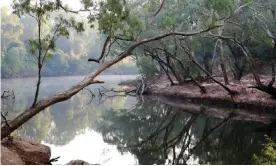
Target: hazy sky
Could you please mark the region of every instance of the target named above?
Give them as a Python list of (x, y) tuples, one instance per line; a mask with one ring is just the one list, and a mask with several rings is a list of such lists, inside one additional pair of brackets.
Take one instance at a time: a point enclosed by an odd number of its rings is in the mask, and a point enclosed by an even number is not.
[(5, 7), (9, 7), (12, 2), (12, 0), (1, 0), (0, 3), (0, 7), (7, 6)]
[[(76, 10), (81, 8), (81, 6), (79, 0), (63, 0), (61, 1), (65, 4), (68, 4), (71, 8), (76, 9)], [(5, 7), (3, 6), (10, 8), (10, 6), (13, 0), (0, 0), (0, 7)]]

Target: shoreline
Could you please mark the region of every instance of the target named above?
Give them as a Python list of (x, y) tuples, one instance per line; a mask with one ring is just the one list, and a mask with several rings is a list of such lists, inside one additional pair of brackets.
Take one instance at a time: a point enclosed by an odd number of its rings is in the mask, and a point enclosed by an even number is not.
[[(207, 93), (201, 93), (197, 86), (190, 82), (183, 85), (177, 85), (171, 86), (167, 79), (162, 76), (153, 81), (149, 88), (144, 95), (150, 95), (154, 96), (165, 97), (175, 100), (182, 100), (182, 101), (195, 103), (207, 105), (215, 105), (223, 107), (238, 108), (253, 110), (259, 110), (259, 112), (270, 112), (276, 114), (276, 99), (267, 94), (256, 89), (246, 88), (255, 84), (250, 81), (248, 79), (249, 76), (243, 80), (241, 80), (241, 83), (237, 83), (231, 82), (228, 87), (240, 93), (234, 96), (230, 96), (222, 87), (212, 82), (205, 82), (201, 84), (207, 89)], [(125, 91), (132, 89), (136, 89), (136, 85), (139, 83), (134, 79), (121, 82), (119, 85), (126, 86)], [(264, 76), (263, 81), (267, 81)]]
[(227, 107), (220, 105), (212, 104), (212, 105), (204, 103), (197, 103), (185, 100), (177, 99), (172, 98), (164, 96), (155, 96), (151, 95), (146, 97), (149, 100), (159, 101), (166, 104), (170, 105), (174, 107), (177, 107), (182, 109), (182, 111), (194, 114), (202, 114), (216, 118), (223, 119), (223, 118), (227, 118), (232, 111), (235, 115), (233, 118), (233, 120), (251, 121), (260, 122), (264, 124), (269, 124), (276, 120), (276, 113), (265, 112), (261, 112), (257, 109), (251, 110), (240, 108), (233, 109), (232, 107)]

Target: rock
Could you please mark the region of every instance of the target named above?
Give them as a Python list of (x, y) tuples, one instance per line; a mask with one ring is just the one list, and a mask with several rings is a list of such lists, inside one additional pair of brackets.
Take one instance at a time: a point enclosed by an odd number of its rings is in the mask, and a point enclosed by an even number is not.
[(91, 165), (89, 163), (82, 160), (71, 160), (70, 162), (65, 165)]
[(25, 165), (25, 164), (21, 159), (16, 153), (1, 145), (1, 165)]
[(23, 138), (19, 137), (12, 137), (12, 140), (6, 139), (8, 138), (3, 139), (1, 144), (10, 150), (16, 153), (22, 160), (26, 164), (34, 165), (39, 164), (45, 164), (49, 163), (50, 158), (51, 154), (51, 150), (50, 147), (43, 145), (33, 141), (27, 140)]

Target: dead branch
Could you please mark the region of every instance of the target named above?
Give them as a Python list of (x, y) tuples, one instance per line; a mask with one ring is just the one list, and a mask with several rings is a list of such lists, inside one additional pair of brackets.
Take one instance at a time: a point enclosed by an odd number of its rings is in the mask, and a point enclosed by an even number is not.
[(106, 48), (108, 45), (108, 41), (109, 43), (111, 38), (110, 35), (108, 35), (104, 43), (100, 57), (97, 59), (89, 58), (88, 61), (93, 61), (99, 63), (100, 63), (100, 62), (104, 56), (105, 54)]
[(95, 97), (94, 93), (88, 88), (83, 88), (86, 90), (91, 94), (91, 98), (89, 102), (83, 106), (82, 105), (82, 109), (86, 106), (90, 104), (93, 100)]

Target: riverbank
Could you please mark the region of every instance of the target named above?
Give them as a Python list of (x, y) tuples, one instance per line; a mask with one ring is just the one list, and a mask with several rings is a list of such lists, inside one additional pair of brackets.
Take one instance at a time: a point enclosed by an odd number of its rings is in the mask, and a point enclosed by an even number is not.
[(241, 109), (243, 108), (234, 109), (231, 107), (226, 107), (221, 105), (209, 104), (201, 104), (183, 100), (175, 97), (158, 96), (154, 96), (153, 95), (149, 96), (143, 96), (146, 98), (143, 100), (149, 100), (160, 101), (160, 103), (164, 103), (174, 107), (181, 108), (182, 111), (187, 112), (193, 114), (201, 114), (207, 116), (223, 119), (227, 118), (232, 112), (234, 116), (232, 118), (233, 120), (248, 121), (260, 122), (264, 124), (270, 124), (276, 121), (276, 113), (270, 113), (265, 111), (261, 112), (260, 113), (260, 109)]
[[(205, 87), (208, 93), (201, 93), (199, 88), (191, 81), (186, 83), (182, 85), (177, 85), (171, 86), (169, 81), (165, 76), (161, 76), (155, 79), (150, 81), (151, 83), (146, 93), (150, 95), (160, 96), (164, 96), (202, 104), (212, 104), (221, 105), (225, 107), (229, 107), (251, 109), (260, 109), (260, 111), (265, 111), (269, 110), (276, 114), (276, 99), (265, 93), (253, 88), (247, 88), (255, 85), (253, 80), (252, 75), (247, 75), (242, 78), (240, 82), (231, 81), (228, 87), (232, 90), (239, 92), (237, 95), (231, 96), (228, 93), (228, 92), (219, 85), (209, 80), (201, 83), (201, 85)], [(126, 90), (135, 89), (137, 84), (137, 79), (121, 82), (119, 85), (127, 86)], [(261, 77), (262, 82), (266, 84), (270, 81), (270, 77), (262, 76)], [(223, 82), (223, 78), (215, 78), (221, 82)]]

